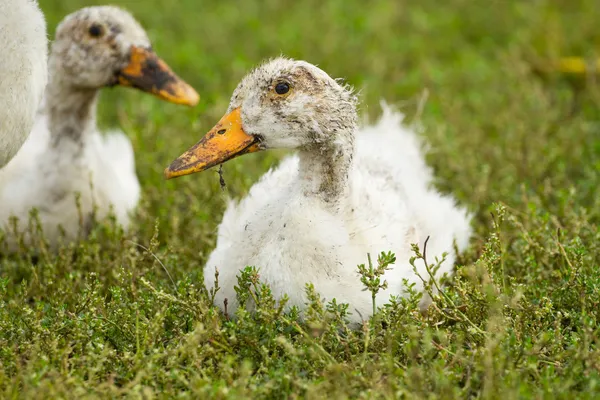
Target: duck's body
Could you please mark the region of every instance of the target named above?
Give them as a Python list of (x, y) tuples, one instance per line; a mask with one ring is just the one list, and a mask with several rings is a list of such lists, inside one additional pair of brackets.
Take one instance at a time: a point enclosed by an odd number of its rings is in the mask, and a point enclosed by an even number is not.
[[(133, 149), (130, 141), (123, 133), (116, 131), (104, 136), (96, 125), (96, 108), (99, 91), (102, 87), (119, 83), (136, 87), (172, 101), (176, 98), (185, 103), (184, 95), (177, 97), (177, 90), (188, 91), (190, 104), (197, 100), (197, 94), (186, 84), (177, 78), (157, 56), (149, 50), (150, 44), (144, 31), (130, 14), (116, 7), (89, 7), (67, 16), (57, 30), (57, 39), (53, 44), (50, 59), (51, 78), (47, 86), (44, 103), (38, 115), (31, 136), (16, 156), (0, 173), (0, 226), (11, 234), (7, 237), (10, 250), (15, 246), (17, 235), (12, 235), (11, 217), (18, 217), (18, 233), (27, 232), (30, 212), (35, 208), (45, 237), (53, 248), (63, 239), (69, 241), (86, 236), (94, 219), (102, 219), (112, 212), (121, 226), (128, 228), (130, 215), (140, 198), (140, 185), (136, 175)], [(154, 63), (154, 69), (146, 69), (146, 63)], [(161, 91), (170, 91), (167, 96)]]
[[(375, 260), (381, 251), (393, 251), (398, 258), (392, 270), (385, 272), (388, 288), (377, 295), (380, 303), (386, 302), (392, 294), (400, 294), (404, 291), (403, 279), (416, 284), (415, 289), (422, 290), (422, 280), (415, 275), (409, 260), (414, 255), (410, 245), (415, 242), (422, 249), (428, 235), (427, 256), (430, 263), (447, 251), (447, 257), (437, 274), (451, 273), (455, 258), (453, 242), (456, 237), (458, 249), (465, 250), (471, 232), (467, 213), (456, 205), (452, 198), (439, 194), (431, 185), (432, 175), (421, 154), (420, 143), (414, 132), (402, 126), (400, 115), (387, 109), (377, 124), (360, 129), (357, 134), (355, 151), (347, 182), (347, 193), (335, 208), (318, 197), (305, 194), (306, 181), (298, 172), (307, 167), (298, 155), (288, 157), (276, 168), (270, 171), (257, 182), (243, 201), (230, 203), (218, 228), (217, 246), (208, 259), (205, 269), (205, 283), (208, 288), (213, 288), (217, 269), (220, 289), (214, 301), (221, 306), (227, 297), (229, 310), (237, 309), (237, 304), (234, 287), (240, 270), (249, 265), (259, 267), (260, 278), (270, 285), (276, 297), (289, 296), (289, 304), (302, 308), (306, 304), (305, 285), (312, 282), (317, 291), (328, 300), (350, 303), (356, 318), (367, 317), (373, 312), (371, 295), (360, 281), (357, 264), (367, 263), (367, 252)], [(419, 271), (424, 279), (430, 278), (422, 262), (418, 262)]]
[[(259, 68), (244, 79), (232, 97), (229, 114), (206, 137), (171, 166), (166, 175), (176, 176), (200, 170), (232, 157), (230, 150), (214, 157), (216, 146), (232, 146), (218, 143), (233, 140), (246, 140), (239, 154), (266, 148), (285, 147), (298, 149), (298, 154), (284, 160), (280, 166), (265, 175), (239, 204), (230, 203), (218, 230), (217, 248), (210, 255), (204, 272), (206, 286), (213, 289), (217, 270), (220, 289), (214, 301), (224, 310), (224, 299), (230, 312), (238, 307), (235, 290), (238, 273), (247, 266), (257, 266), (262, 281), (268, 283), (276, 297), (289, 296), (288, 306), (306, 307), (305, 285), (310, 282), (326, 300), (350, 303), (354, 323), (372, 314), (372, 296), (360, 281), (357, 264), (367, 263), (367, 252), (375, 259), (381, 251), (393, 251), (398, 259), (384, 277), (389, 287), (378, 295), (379, 305), (387, 301), (390, 294), (401, 295), (404, 291), (403, 279), (420, 289), (424, 286), (410, 264), (411, 244), (416, 243), (422, 248), (428, 235), (427, 256), (430, 263), (447, 251), (448, 256), (437, 273), (438, 277), (451, 271), (455, 258), (453, 243), (455, 239), (460, 250), (466, 247), (471, 232), (468, 213), (456, 205), (452, 198), (439, 194), (432, 186), (432, 175), (423, 158), (419, 139), (413, 131), (402, 126), (400, 115), (386, 108), (378, 124), (360, 129), (356, 126), (355, 99), (348, 89), (339, 85), (322, 71), (307, 63), (281, 59), (277, 59)], [(429, 276), (423, 262), (416, 264), (422, 277), (427, 280)], [(276, 86), (289, 81), (288, 90)], [(236, 132), (238, 124), (246, 139)]]
[(30, 0), (3, 0), (0, 5), (0, 163), (0, 168), (7, 164), (17, 152), (28, 136), (33, 125), (37, 109), (42, 98), (47, 79), (47, 47), (46, 26), (43, 14), (39, 9), (36, 1)]
[[(104, 135), (94, 125), (81, 135), (67, 138), (60, 144), (53, 143), (48, 116), (40, 112), (29, 138), (15, 157), (0, 173), (0, 219), (4, 229), (12, 234), (11, 217), (18, 218), (19, 232), (26, 232), (31, 211), (35, 208), (46, 239), (54, 247), (62, 240), (70, 241), (84, 237), (89, 231), (94, 217), (100, 220), (112, 212), (121, 226), (128, 229), (131, 211), (136, 207), (140, 197), (140, 185), (136, 175), (133, 149), (130, 141), (122, 132), (114, 131)], [(16, 237), (10, 234), (7, 239), (11, 249), (16, 242)]]

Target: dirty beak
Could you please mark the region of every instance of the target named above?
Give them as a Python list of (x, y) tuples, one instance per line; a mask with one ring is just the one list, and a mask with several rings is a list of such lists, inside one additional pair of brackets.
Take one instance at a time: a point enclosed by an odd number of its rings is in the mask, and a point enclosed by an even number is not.
[(241, 114), (240, 108), (236, 108), (231, 113), (227, 114), (196, 144), (174, 161), (171, 164), (164, 172), (166, 179), (169, 179), (202, 171), (227, 161), (240, 155), (256, 152), (262, 150), (257, 137), (245, 133), (242, 127)]
[(199, 94), (189, 85), (180, 78), (170, 69), (166, 63), (162, 60), (151, 50), (132, 45), (129, 64), (119, 71), (118, 76), (118, 84), (124, 86), (133, 87), (152, 94), (162, 99), (173, 103), (194, 106), (199, 102)]

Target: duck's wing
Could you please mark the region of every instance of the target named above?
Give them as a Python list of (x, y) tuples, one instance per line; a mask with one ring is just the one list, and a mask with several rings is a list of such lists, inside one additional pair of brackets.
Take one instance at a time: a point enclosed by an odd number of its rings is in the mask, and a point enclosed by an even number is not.
[(135, 208), (139, 201), (141, 194), (141, 187), (136, 173), (134, 149), (129, 138), (121, 130), (111, 130), (103, 134), (96, 132), (93, 136), (94, 143), (89, 151), (95, 153), (90, 156), (89, 164), (92, 170), (95, 181), (94, 185), (98, 185), (97, 195), (102, 195), (105, 209), (112, 205), (119, 221), (127, 226), (129, 213)]
[(466, 247), (471, 234), (470, 215), (463, 207), (458, 206), (455, 199), (451, 196), (440, 193), (433, 185), (433, 174), (424, 157), (424, 145), (417, 127), (405, 126), (402, 122), (405, 116), (383, 103), (383, 115), (373, 124), (363, 126), (358, 132), (355, 164), (353, 170), (353, 201), (360, 213), (354, 217), (361, 223), (355, 224), (355, 233), (377, 237), (387, 237), (390, 242), (402, 243), (410, 238), (422, 248), (426, 238), (430, 237), (428, 244), (428, 252), (432, 261), (435, 256), (441, 257), (442, 252), (453, 253), (452, 246), (455, 238), (461, 251)]
[(96, 135), (96, 137), (100, 142), (99, 144), (102, 148), (104, 152), (104, 156), (107, 157), (109, 163), (114, 166), (114, 170), (126, 171), (129, 173), (135, 173), (135, 157), (133, 147), (130, 139), (120, 130), (114, 129), (109, 131), (108, 131), (103, 135)]
[(432, 182), (432, 172), (430, 167), (426, 164), (424, 156), (424, 144), (419, 134), (418, 126), (410, 126), (403, 124), (404, 115), (382, 101), (382, 114), (374, 124), (366, 124), (359, 129), (357, 136), (357, 167), (371, 171), (380, 175), (388, 175), (397, 183), (410, 187), (420, 186), (425, 187)]

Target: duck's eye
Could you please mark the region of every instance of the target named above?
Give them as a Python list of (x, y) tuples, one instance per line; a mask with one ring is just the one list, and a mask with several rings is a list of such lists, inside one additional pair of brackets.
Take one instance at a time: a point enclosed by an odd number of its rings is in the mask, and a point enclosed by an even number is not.
[(103, 26), (96, 24), (89, 26), (88, 32), (91, 37), (97, 38), (101, 37), (104, 33), (104, 29)]
[(284, 82), (280, 82), (276, 84), (275, 88), (275, 92), (280, 95), (283, 95), (288, 93), (290, 89), (290, 85), (288, 83)]

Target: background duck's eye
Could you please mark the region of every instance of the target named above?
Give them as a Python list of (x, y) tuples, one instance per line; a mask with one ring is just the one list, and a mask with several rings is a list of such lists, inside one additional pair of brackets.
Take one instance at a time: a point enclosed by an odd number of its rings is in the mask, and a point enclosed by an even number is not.
[(279, 82), (275, 87), (275, 89), (276, 93), (281, 95), (285, 94), (289, 92), (290, 88), (289, 84), (285, 82)]
[(88, 31), (90, 36), (93, 37), (97, 38), (102, 36), (104, 32), (104, 30), (102, 26), (97, 24), (91, 25)]

